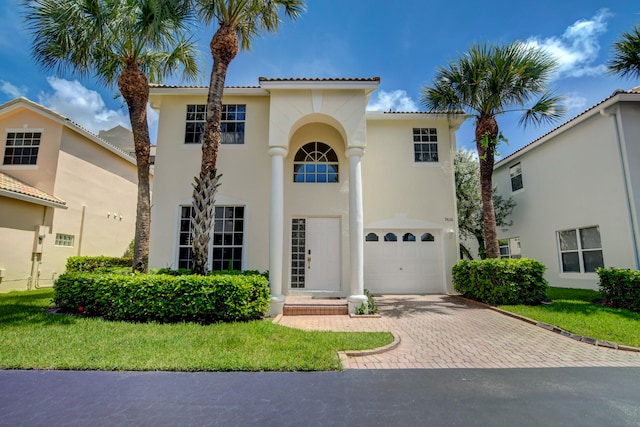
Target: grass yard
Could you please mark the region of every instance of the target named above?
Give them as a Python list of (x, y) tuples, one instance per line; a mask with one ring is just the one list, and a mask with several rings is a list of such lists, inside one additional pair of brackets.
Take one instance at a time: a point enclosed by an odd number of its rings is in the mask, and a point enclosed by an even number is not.
[(598, 339), (610, 341), (625, 345), (640, 347), (640, 313), (603, 306), (595, 303), (601, 301), (601, 296), (599, 292), (590, 290), (559, 288), (549, 287), (547, 294), (548, 300), (552, 301), (552, 305), (530, 306), (499, 306), (504, 310), (519, 314), (538, 321), (554, 325), (573, 333)]
[(392, 342), (392, 335), (388, 333), (349, 333), (300, 331), (264, 321), (241, 323), (202, 325), (188, 323), (172, 324), (109, 322), (97, 319), (47, 313), (45, 309), (51, 305), (53, 290), (28, 291), (0, 294), (0, 368), (7, 369), (135, 370), (201, 371), (305, 371), (336, 370), (341, 368), (337, 354), (340, 350), (358, 350), (380, 347)]

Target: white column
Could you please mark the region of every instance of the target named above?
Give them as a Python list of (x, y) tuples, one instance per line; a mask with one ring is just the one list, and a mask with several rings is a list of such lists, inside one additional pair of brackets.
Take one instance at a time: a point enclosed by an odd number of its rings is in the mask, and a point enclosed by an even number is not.
[(349, 224), (350, 258), (351, 271), (350, 282), (350, 295), (348, 299), (350, 313), (355, 313), (355, 309), (368, 300), (364, 293), (364, 229), (362, 187), (361, 158), (364, 153), (363, 148), (353, 147), (346, 150), (345, 154), (349, 159), (350, 172), (349, 177)]
[(270, 221), (269, 262), (269, 270), (271, 298), (270, 316), (274, 316), (278, 314), (282, 314), (285, 298), (282, 292), (283, 277), (284, 229), (284, 158), (287, 153), (287, 149), (280, 147), (274, 147), (269, 149), (272, 161), (271, 186)]

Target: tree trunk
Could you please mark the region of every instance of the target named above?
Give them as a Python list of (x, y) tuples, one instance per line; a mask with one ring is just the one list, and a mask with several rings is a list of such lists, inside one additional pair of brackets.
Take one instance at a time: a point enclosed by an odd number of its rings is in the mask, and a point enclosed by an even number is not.
[(127, 63), (118, 80), (119, 89), (127, 104), (133, 134), (137, 164), (138, 186), (134, 249), (133, 260), (133, 271), (146, 272), (147, 268), (149, 251), (150, 227), (150, 184), (149, 180), (150, 160), (150, 141), (146, 111), (149, 94), (149, 87), (147, 77), (139, 68), (137, 63), (131, 59)]
[(468, 260), (472, 260), (474, 259), (471, 253), (468, 248), (461, 243), (459, 244), (460, 254), (460, 259), (464, 259), (465, 257), (466, 256)]
[(498, 140), (499, 129), (496, 121), (494, 117), (487, 115), (481, 115), (476, 124), (476, 142), (479, 159), (481, 193), (482, 201), (484, 237), (486, 253), (486, 258), (499, 258), (500, 256), (496, 222), (493, 200), (493, 189), (492, 178), (494, 163), (495, 151)]
[(210, 43), (211, 52), (214, 61), (211, 74), (207, 104), (207, 117), (202, 138), (202, 158), (200, 176), (196, 177), (194, 186), (192, 227), (193, 231), (193, 264), (192, 269), (194, 273), (205, 275), (208, 271), (208, 245), (214, 218), (213, 204), (219, 183), (220, 175), (216, 176), (216, 166), (221, 136), (222, 99), (228, 66), (238, 53), (238, 38), (235, 30), (231, 25), (223, 24), (217, 30)]

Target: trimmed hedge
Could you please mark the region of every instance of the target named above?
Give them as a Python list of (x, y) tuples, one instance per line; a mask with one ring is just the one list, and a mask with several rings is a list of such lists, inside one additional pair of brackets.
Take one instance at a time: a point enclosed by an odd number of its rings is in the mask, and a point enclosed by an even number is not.
[(133, 262), (132, 258), (100, 256), (72, 256), (67, 259), (66, 268), (66, 273), (79, 272), (106, 272), (109, 268), (118, 267), (127, 267), (132, 268)]
[(128, 275), (79, 273), (65, 273), (57, 279), (54, 289), (54, 301), (64, 313), (77, 313), (112, 320), (147, 322), (153, 321), (163, 323), (188, 322), (206, 323), (254, 320), (265, 316), (270, 304), (270, 293), (267, 279), (259, 275), (236, 276), (227, 275), (205, 276), (194, 275), (180, 276), (139, 274)]
[(627, 269), (606, 268), (600, 268), (596, 270), (600, 280), (599, 287), (604, 299), (604, 303), (612, 307), (630, 310), (636, 312), (640, 312), (640, 271)]
[(493, 305), (536, 305), (545, 300), (548, 284), (543, 275), (546, 268), (541, 262), (531, 259), (523, 258), (516, 259), (461, 260), (453, 268), (454, 289), (465, 297)]
[[(268, 279), (269, 277), (268, 271), (261, 273), (257, 270), (223, 270), (221, 271), (216, 270), (208, 272), (208, 275), (260, 275)], [(176, 270), (169, 268), (161, 268), (157, 270), (152, 274), (163, 274), (175, 276), (188, 275), (194, 274), (191, 269), (180, 268)]]

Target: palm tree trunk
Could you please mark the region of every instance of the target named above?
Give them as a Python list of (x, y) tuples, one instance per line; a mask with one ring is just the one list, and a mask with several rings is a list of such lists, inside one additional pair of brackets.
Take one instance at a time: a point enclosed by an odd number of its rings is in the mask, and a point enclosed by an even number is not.
[(500, 256), (496, 222), (493, 200), (493, 189), (492, 178), (494, 163), (495, 151), (498, 140), (499, 129), (496, 120), (491, 116), (485, 115), (481, 115), (476, 124), (476, 142), (479, 159), (480, 171), (480, 179), (483, 215), (484, 236), (486, 255), (487, 258), (499, 258)]
[(202, 158), (200, 175), (195, 180), (193, 198), (193, 214), (192, 219), (193, 241), (193, 264), (192, 269), (194, 273), (205, 275), (208, 271), (208, 244), (214, 218), (214, 211), (213, 206), (219, 182), (220, 175), (216, 175), (216, 166), (221, 137), (220, 125), (222, 114), (222, 99), (228, 66), (235, 57), (238, 51), (238, 39), (235, 29), (229, 25), (220, 25), (209, 44), (214, 62), (211, 74), (207, 104), (207, 117), (202, 139)]
[(127, 104), (133, 133), (137, 164), (138, 182), (138, 187), (133, 264), (133, 271), (146, 272), (147, 268), (149, 249), (150, 227), (150, 183), (149, 179), (150, 161), (150, 141), (146, 109), (149, 96), (149, 87), (147, 78), (140, 70), (135, 62), (131, 60), (127, 64), (118, 80), (119, 89)]

